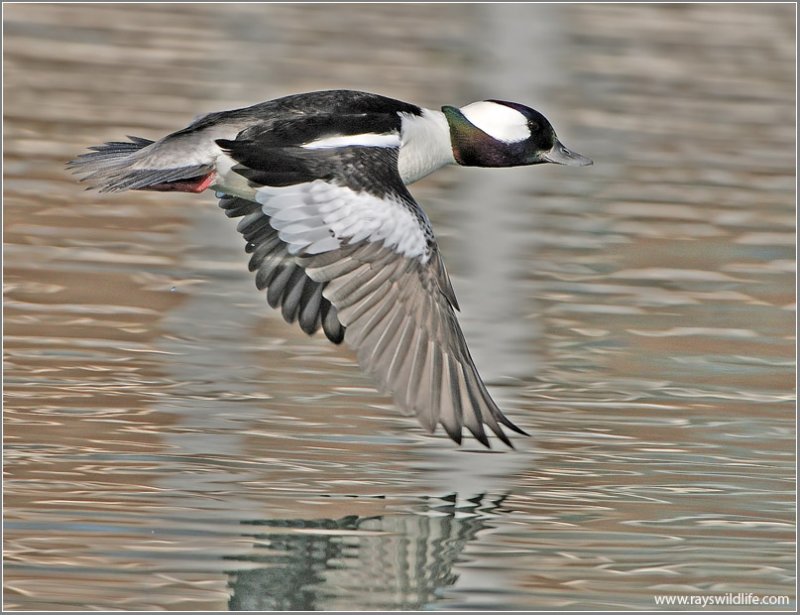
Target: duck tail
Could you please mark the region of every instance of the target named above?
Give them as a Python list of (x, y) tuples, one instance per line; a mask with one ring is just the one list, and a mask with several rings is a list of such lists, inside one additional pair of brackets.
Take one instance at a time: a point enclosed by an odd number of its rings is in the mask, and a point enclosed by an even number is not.
[(67, 163), (66, 167), (78, 176), (81, 182), (88, 184), (88, 189), (96, 189), (102, 192), (119, 192), (129, 190), (147, 190), (199, 192), (207, 188), (213, 178), (213, 172), (209, 164), (198, 164), (165, 168), (158, 168), (159, 164), (147, 164), (152, 161), (154, 141), (140, 137), (128, 136), (129, 141), (111, 142), (89, 148), (90, 152), (78, 156)]

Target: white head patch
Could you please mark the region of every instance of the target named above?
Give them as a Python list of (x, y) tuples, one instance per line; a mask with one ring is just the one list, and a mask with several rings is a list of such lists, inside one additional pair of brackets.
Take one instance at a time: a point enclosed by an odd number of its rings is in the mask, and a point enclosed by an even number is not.
[(520, 112), (505, 105), (487, 101), (479, 101), (460, 108), (461, 113), (465, 116), (470, 123), (497, 140), (507, 142), (518, 142), (529, 138), (531, 134), (527, 124), (527, 118)]

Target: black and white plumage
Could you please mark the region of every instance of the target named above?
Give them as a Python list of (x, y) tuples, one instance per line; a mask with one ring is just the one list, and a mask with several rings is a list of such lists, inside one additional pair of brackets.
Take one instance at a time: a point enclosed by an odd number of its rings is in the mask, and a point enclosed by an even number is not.
[(237, 110), (206, 115), (180, 131), (155, 142), (139, 138), (99, 146), (69, 164), (91, 187), (110, 192), (133, 189), (200, 192), (210, 187), (220, 193), (220, 205), (229, 217), (240, 218), (238, 229), (243, 235), (258, 289), (267, 291), (268, 303), (310, 335), (321, 328), (333, 343), (345, 341), (356, 350), (360, 365), (378, 381), (402, 410), (414, 414), (431, 433), (440, 424), (454, 441), (461, 442), (463, 426), (488, 447), (485, 425), (506, 444), (511, 444), (502, 426), (524, 434), (496, 406), (475, 367), (456, 317), (458, 304), (427, 216), (405, 186), (449, 163), (471, 166), (515, 166), (550, 162), (579, 166), (592, 162), (562, 146), (546, 118), (531, 108), (502, 101), (482, 101), (459, 109), (445, 106), (438, 112), (369, 93), (336, 90), (296, 95)]

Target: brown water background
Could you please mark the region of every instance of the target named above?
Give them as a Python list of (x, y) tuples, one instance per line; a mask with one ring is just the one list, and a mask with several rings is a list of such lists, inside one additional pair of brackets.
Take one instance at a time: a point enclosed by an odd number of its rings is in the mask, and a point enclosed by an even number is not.
[[(656, 596), (739, 593), (795, 597), (795, 7), (791, 4), (312, 5), (4, 4), (4, 603), (6, 609), (609, 609), (656, 608)], [(446, 169), (412, 188), (432, 219), (463, 309), (461, 319), (475, 359), (498, 402), (532, 437), (516, 439), (516, 452), (455, 446), (398, 414), (355, 367), (353, 354), (285, 324), (254, 287), (240, 238), (209, 195), (85, 193), (62, 165), (90, 145), (131, 134), (154, 138), (186, 125), (196, 114), (253, 103), (293, 92), (342, 87), (373, 91), (432, 107), (497, 97), (524, 102), (548, 115), (565, 144), (596, 160), (593, 168)]]

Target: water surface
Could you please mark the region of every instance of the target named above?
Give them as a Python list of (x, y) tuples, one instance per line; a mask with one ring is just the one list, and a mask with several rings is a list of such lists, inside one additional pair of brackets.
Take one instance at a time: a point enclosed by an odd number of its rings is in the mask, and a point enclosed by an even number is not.
[[(794, 597), (795, 305), (794, 13), (791, 5), (236, 5), (6, 5), (5, 8), (4, 338), (5, 608), (14, 610), (171, 609), (655, 609), (654, 596), (747, 593)], [(516, 439), (517, 451), (454, 445), (401, 416), (357, 369), (353, 354), (285, 324), (254, 288), (240, 238), (209, 195), (86, 193), (63, 169), (63, 163), (89, 145), (130, 134), (154, 138), (184, 125), (196, 114), (328, 86), (367, 89), (432, 107), (499, 97), (526, 102), (548, 115), (566, 144), (596, 160), (594, 168), (446, 169), (416, 186), (413, 192), (430, 213), (462, 306), (461, 320), (476, 361), (502, 408), (533, 436)]]

